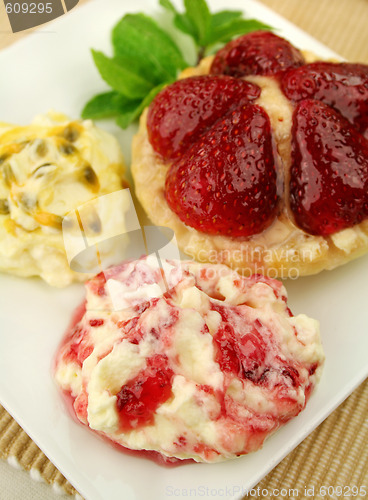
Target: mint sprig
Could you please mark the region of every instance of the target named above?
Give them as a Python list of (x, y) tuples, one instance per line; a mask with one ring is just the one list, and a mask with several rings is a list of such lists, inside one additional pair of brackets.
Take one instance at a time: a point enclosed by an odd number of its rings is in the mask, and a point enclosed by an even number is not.
[(219, 43), (226, 43), (235, 36), (257, 30), (269, 30), (273, 28), (255, 19), (242, 19), (243, 12), (225, 10), (212, 14), (209, 10), (205, 0), (184, 0), (185, 11), (181, 13), (176, 9), (171, 0), (159, 0), (159, 4), (174, 15), (174, 24), (179, 30), (192, 37), (197, 48), (198, 62), (207, 54), (210, 52), (213, 47)]
[(95, 119), (115, 117), (118, 125), (125, 128), (136, 119), (159, 91), (167, 84), (175, 80), (179, 71), (188, 66), (176, 44), (164, 30), (160, 28), (154, 20), (143, 14), (128, 14), (121, 19), (112, 30), (113, 57), (109, 57), (99, 51), (92, 50), (93, 60), (102, 78), (113, 90), (97, 95), (87, 102), (81, 113), (83, 119)]
[(121, 19), (113, 29), (112, 34), (112, 40), (115, 57), (123, 63), (127, 61), (133, 64), (135, 68), (143, 77), (157, 85), (162, 82), (172, 80), (176, 78), (178, 70), (181, 70), (188, 66), (184, 59), (182, 54), (176, 44), (164, 30), (160, 28), (154, 20), (143, 14), (128, 14)]
[[(156, 21), (144, 14), (126, 14), (113, 28), (111, 36), (113, 51), (112, 58), (99, 51), (92, 50), (93, 60), (103, 80), (111, 87), (111, 91), (96, 95), (84, 106), (81, 114), (83, 119), (98, 119), (115, 117), (118, 125), (124, 128), (137, 119), (144, 109), (164, 86), (175, 81), (179, 72), (186, 68), (189, 64), (176, 44), (166, 31), (161, 28)], [(242, 12), (225, 10), (212, 14), (204, 0), (183, 0), (185, 9), (183, 13), (178, 12), (171, 0), (159, 0), (160, 5), (173, 14), (173, 21), (176, 28), (190, 37), (194, 42), (197, 52), (198, 61), (216, 46), (227, 42), (237, 35), (260, 29), (272, 29), (258, 20), (247, 20), (242, 18)]]
[(133, 99), (143, 98), (150, 90), (151, 86), (150, 82), (140, 75), (136, 68), (132, 67), (128, 58), (120, 59), (107, 57), (101, 52), (92, 50), (92, 53), (95, 64), (103, 79), (116, 91), (128, 98)]

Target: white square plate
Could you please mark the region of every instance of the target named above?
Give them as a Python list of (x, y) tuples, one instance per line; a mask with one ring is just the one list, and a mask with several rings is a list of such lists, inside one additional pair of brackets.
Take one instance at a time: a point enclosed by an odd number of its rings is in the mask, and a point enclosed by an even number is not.
[[(38, 280), (24, 280), (4, 275), (0, 276), (0, 401), (80, 493), (89, 500), (128, 500), (149, 498), (153, 500), (190, 496), (234, 499), (239, 498), (263, 477), (304, 438), (368, 375), (367, 355), (368, 349), (368, 257), (364, 257), (336, 270), (286, 283), (293, 313), (303, 312), (320, 320), (322, 336), (327, 358), (322, 380), (305, 411), (268, 440), (262, 450), (234, 461), (221, 464), (190, 464), (175, 468), (163, 468), (148, 460), (125, 455), (112, 448), (70, 418), (51, 377), (51, 362), (74, 308), (83, 297), (83, 286), (75, 285), (63, 290), (52, 289)], [(94, 94), (105, 89), (88, 51), (92, 47), (109, 52), (109, 35), (112, 27), (127, 11), (157, 13), (157, 0), (135, 0), (133, 7), (120, 0), (93, 0), (0, 53), (1, 80), (0, 109), (2, 121), (26, 124), (36, 115), (53, 108), (77, 118), (84, 103)], [(314, 51), (324, 57), (337, 57), (331, 51), (262, 5), (249, 0), (246, 4), (246, 16), (258, 18), (280, 29), (280, 33), (302, 48)], [(124, 133), (111, 122), (104, 122), (102, 126), (116, 135), (121, 143), (126, 159), (130, 160), (130, 143), (134, 127)], [(243, 9), (244, 0), (209, 0), (212, 11), (228, 8)]]

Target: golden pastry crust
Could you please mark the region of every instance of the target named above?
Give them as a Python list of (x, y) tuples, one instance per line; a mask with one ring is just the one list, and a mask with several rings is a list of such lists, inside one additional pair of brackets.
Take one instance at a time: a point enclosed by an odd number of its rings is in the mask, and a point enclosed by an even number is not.
[(35, 118), (31, 125), (23, 127), (0, 123), (0, 271), (7, 272), (23, 277), (40, 276), (52, 286), (65, 286), (74, 281), (85, 281), (90, 275), (73, 271), (69, 266), (63, 239), (62, 225), (65, 215), (73, 211), (82, 204), (108, 193), (122, 189), (124, 185), (124, 164), (121, 151), (116, 139), (109, 134), (95, 127), (91, 121), (71, 121), (64, 115), (54, 112)]
[[(148, 139), (146, 122), (148, 109), (141, 116), (139, 130), (132, 142), (132, 162), (131, 169), (135, 185), (136, 194), (143, 207), (154, 224), (171, 228), (175, 233), (179, 248), (191, 258), (200, 262), (223, 263), (246, 275), (258, 273), (273, 277), (295, 277), (317, 273), (325, 269), (330, 270), (353, 259), (362, 255), (368, 251), (368, 219), (350, 229), (343, 230), (328, 237), (314, 236), (306, 233), (295, 225), (288, 206), (284, 201), (279, 215), (272, 225), (261, 233), (247, 238), (232, 238), (220, 235), (209, 235), (185, 225), (169, 207), (164, 196), (165, 178), (171, 163), (164, 162), (152, 148)], [(292, 105), (282, 93), (275, 79), (255, 75), (244, 78), (261, 86), (261, 94), (256, 103), (264, 108), (270, 118), (278, 153), (282, 160), (283, 168), (284, 186), (288, 186), (287, 178), (290, 162)], [(208, 74), (213, 57), (204, 58), (198, 67), (184, 69), (179, 78)], [(318, 59), (312, 53), (303, 52), (308, 63)], [(288, 200), (287, 191), (282, 198)]]

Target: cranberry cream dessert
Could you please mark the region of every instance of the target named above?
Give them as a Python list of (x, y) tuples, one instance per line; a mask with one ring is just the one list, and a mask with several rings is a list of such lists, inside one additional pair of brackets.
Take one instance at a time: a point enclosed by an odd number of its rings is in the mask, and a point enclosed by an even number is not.
[(164, 261), (162, 270), (152, 256), (135, 261), (127, 261), (98, 275), (86, 284), (86, 302), (57, 352), (55, 378), (59, 386), (72, 399), (74, 412), (82, 423), (125, 448), (155, 451), (168, 461), (191, 459), (198, 462), (215, 462), (233, 458), (257, 450), (268, 436), (303, 410), (320, 376), (324, 357), (320, 340), (318, 323), (303, 314), (294, 317), (287, 305), (286, 292), (281, 282), (258, 275), (246, 278), (225, 266), (190, 262)]
[(138, 198), (154, 223), (172, 228), (183, 251), (198, 261), (227, 264), (245, 274), (274, 272), (277, 276), (293, 276), (311, 274), (340, 265), (366, 252), (368, 245), (368, 65), (317, 61), (317, 57), (300, 51), (285, 40), (272, 33), (261, 31), (244, 35), (230, 42), (214, 56), (204, 59), (198, 67), (185, 70), (178, 80), (161, 91), (141, 117), (140, 128), (133, 142), (132, 171)]

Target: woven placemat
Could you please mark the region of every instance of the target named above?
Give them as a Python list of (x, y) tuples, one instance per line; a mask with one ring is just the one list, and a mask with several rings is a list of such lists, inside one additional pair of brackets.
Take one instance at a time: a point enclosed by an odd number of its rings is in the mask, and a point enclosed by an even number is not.
[[(364, 498), (364, 488), (368, 493), (368, 379), (328, 418), (269, 474), (260, 483), (252, 496), (259, 498), (312, 498), (316, 499), (345, 497)], [(268, 6), (300, 27), (350, 61), (368, 63), (368, 0), (261, 0)], [(0, 458), (28, 470), (35, 479), (42, 479), (53, 486), (55, 490), (80, 498), (76, 491), (8, 413), (0, 405)], [(0, 45), (4, 46), (10, 42), (3, 33), (0, 38)], [(320, 487), (335, 487), (334, 494), (332, 489), (326, 490)], [(357, 495), (355, 489), (363, 488)], [(341, 493), (336, 487), (342, 487)]]
[[(359, 62), (368, 63), (368, 0), (259, 0), (284, 17), (351, 62)], [(243, 2), (246, 9), (246, 0)]]

